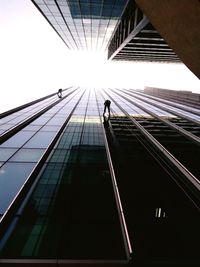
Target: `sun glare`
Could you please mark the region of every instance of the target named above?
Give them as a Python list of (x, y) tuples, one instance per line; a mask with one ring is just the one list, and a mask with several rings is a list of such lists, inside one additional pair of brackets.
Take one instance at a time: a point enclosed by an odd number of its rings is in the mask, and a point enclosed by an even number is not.
[[(200, 87), (199, 79), (192, 74), (184, 64), (157, 64), (150, 62), (127, 62), (111, 61), (107, 60), (107, 53), (75, 51), (70, 51), (45, 20), (29, 1), (21, 1), (13, 0), (11, 4), (6, 1), (1, 1), (0, 15), (1, 21), (0, 25), (1, 43), (0, 56), (1, 60), (0, 69), (1, 76), (0, 83), (1, 92), (0, 107), (1, 112), (57, 91), (60, 88), (66, 88), (73, 85), (78, 86), (101, 88), (113, 87), (118, 88), (125, 88), (142, 89), (147, 86), (178, 90), (188, 90), (199, 93)], [(8, 94), (13, 96), (9, 99)]]
[[(146, 86), (150, 86), (178, 90), (189, 90), (195, 92), (199, 92), (199, 88), (200, 86), (199, 81), (187, 68), (184, 64), (178, 63), (168, 63), (136, 62), (111, 61), (107, 60), (107, 53), (75, 51), (68, 53), (66, 58), (63, 62), (63, 67), (68, 73), (66, 82), (78, 86), (86, 86), (98, 88), (103, 87), (129, 88), (136, 89), (142, 89)], [(67, 66), (65, 63), (66, 60)]]
[(103, 80), (108, 69), (108, 62), (106, 58), (106, 54), (97, 52), (93, 52), (73, 51), (75, 52), (70, 52), (68, 56), (68, 60), (70, 60), (70, 69), (69, 71), (70, 75), (69, 79), (72, 80), (73, 84), (76, 84), (80, 86), (92, 86), (96, 85), (101, 87), (103, 83), (102, 79)]

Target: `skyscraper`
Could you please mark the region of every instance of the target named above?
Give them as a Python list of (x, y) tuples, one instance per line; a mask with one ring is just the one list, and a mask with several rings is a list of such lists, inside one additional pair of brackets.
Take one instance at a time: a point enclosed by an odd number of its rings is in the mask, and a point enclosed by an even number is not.
[[(192, 106), (168, 100), (139, 91), (128, 89), (96, 89), (71, 87), (63, 90), (63, 98), (58, 98), (57, 94), (53, 94), (13, 110), (1, 114), (0, 127), (1, 134), (0, 139), (0, 209), (1, 213), (0, 226), (0, 234), (1, 264), (44, 264), (48, 265), (90, 264), (117, 265), (127, 264), (153, 266), (171, 266), (171, 264), (197, 266), (200, 262), (198, 247), (200, 218), (199, 209), (199, 165), (200, 118), (199, 109)], [(103, 114), (105, 99), (111, 99), (111, 114)]]
[(121, 18), (120, 22), (117, 27), (108, 48), (108, 58), (113, 60), (142, 61), (172, 62), (180, 62), (180, 59), (178, 57), (155, 28), (146, 16), (137, 5), (134, 1), (129, 1), (125, 9)]
[(200, 22), (199, 12), (200, 10), (199, 1), (195, 0), (190, 1), (186, 0), (181, 1), (177, 0), (164, 1), (154, 0), (150, 1), (146, 0), (94, 0), (80, 0), (82, 1), (72, 0), (68, 1), (64, 0), (31, 0), (66, 44), (69, 49), (77, 49), (82, 50), (104, 52), (108, 53), (108, 58), (116, 60), (128, 60), (174, 62), (182, 62), (198, 77), (200, 77), (200, 64), (198, 55), (200, 54), (200, 38), (199, 40), (200, 32), (199, 26)]
[(120, 0), (112, 1), (87, 1), (83, 0), (79, 1), (74, 0), (70, 1), (43, 1), (31, 0), (62, 39), (69, 49), (87, 50), (88, 51), (108, 52), (108, 58), (118, 60), (168, 61), (173, 62), (180, 61), (178, 57), (159, 34), (136, 4), (135, 1)]
[(93, 1), (87, 0), (69, 0), (71, 1), (61, 0), (56, 1), (52, 0), (50, 1), (40, 0), (31, 0), (66, 44), (69, 49), (77, 49), (82, 50), (104, 52), (107, 48), (109, 42), (115, 28), (119, 21), (128, 0), (118, 0), (106, 1), (97, 0)]
[[(199, 247), (200, 201), (199, 160), (200, 127), (199, 95), (180, 93), (176, 95), (168, 90), (164, 93), (159, 89), (147, 87), (145, 91), (126, 89), (101, 89), (70, 87), (65, 89), (60, 97), (55, 93), (1, 114), (0, 119), (0, 265), (11, 266), (33, 265), (54, 266), (84, 265), (139, 266), (200, 266)], [(123, 39), (128, 28), (122, 26), (127, 23), (125, 17), (120, 18), (128, 2), (122, 0), (108, 1), (94, 1), (38, 0), (33, 2), (38, 8), (70, 49), (77, 49), (101, 51), (106, 50), (118, 25), (117, 35), (112, 38), (119, 44), (117, 38)], [(141, 18), (144, 23), (141, 34), (158, 34), (142, 12), (136, 9), (134, 22), (136, 27)], [(104, 114), (104, 103), (107, 98), (111, 101), (111, 113)], [(160, 45), (169, 49), (173, 59), (178, 59), (159, 35)], [(167, 51), (156, 47), (155, 57), (160, 58), (159, 51)]]

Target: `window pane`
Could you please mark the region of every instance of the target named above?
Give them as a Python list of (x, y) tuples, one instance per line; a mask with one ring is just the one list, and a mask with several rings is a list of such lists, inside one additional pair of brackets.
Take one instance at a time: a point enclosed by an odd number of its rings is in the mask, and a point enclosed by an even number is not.
[(44, 117), (42, 116), (40, 117), (33, 122), (31, 123), (34, 125), (42, 125), (46, 123), (49, 119), (49, 117)]
[(40, 130), (38, 129), (42, 126), (38, 126), (29, 124), (29, 125), (24, 128), (23, 127), (23, 131), (35, 131)]
[(28, 176), (31, 172), (35, 165), (35, 163), (6, 163), (5, 165), (0, 168), (0, 213), (3, 214), (10, 204), (24, 183)]
[(47, 125), (43, 127), (42, 127), (40, 131), (58, 131), (60, 128), (60, 126), (55, 126)]
[(23, 147), (30, 148), (44, 148), (48, 147), (48, 146), (54, 137), (55, 137), (56, 133), (54, 132), (39, 132), (35, 135), (34, 135), (32, 139), (28, 141), (26, 145)]
[(18, 149), (6, 148), (0, 148), (0, 161), (5, 161), (9, 159), (17, 150)]
[(20, 131), (8, 140), (0, 145), (0, 147), (19, 147), (23, 145), (34, 133), (35, 132), (28, 132)]
[(14, 161), (31, 162), (37, 162), (41, 157), (45, 150), (43, 149), (22, 149), (18, 151), (9, 161)]

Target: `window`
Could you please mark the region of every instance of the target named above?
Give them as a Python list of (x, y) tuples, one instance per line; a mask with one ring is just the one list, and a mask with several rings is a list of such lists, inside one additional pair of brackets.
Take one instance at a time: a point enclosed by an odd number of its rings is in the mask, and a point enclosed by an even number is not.
[(54, 137), (55, 137), (56, 133), (54, 132), (39, 132), (33, 136), (34, 137), (30, 139), (24, 147), (29, 148), (47, 148), (48, 146), (51, 142)]
[(0, 168), (0, 213), (3, 214), (6, 210), (22, 186), (33, 169), (35, 165), (34, 163), (6, 163), (5, 165)]
[(31, 132), (25, 131), (27, 132), (21, 131), (20, 131), (8, 140), (1, 144), (0, 147), (17, 147), (17, 148), (23, 145), (34, 133), (35, 132)]
[(46, 149), (20, 149), (10, 160), (10, 161), (14, 161), (29, 162), (36, 162), (40, 159), (43, 154), (45, 150)]

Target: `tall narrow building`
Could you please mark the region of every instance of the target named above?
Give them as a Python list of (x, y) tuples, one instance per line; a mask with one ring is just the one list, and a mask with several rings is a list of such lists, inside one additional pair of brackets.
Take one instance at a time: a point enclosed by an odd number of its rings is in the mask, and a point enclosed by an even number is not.
[[(58, 98), (57, 94), (53, 94), (1, 114), (0, 120), (0, 263), (4, 266), (25, 266), (29, 264), (43, 266), (99, 265), (121, 266), (125, 265), (136, 266), (199, 266), (200, 262), (199, 248), (200, 200), (199, 160), (200, 156), (200, 127), (199, 94), (192, 102), (185, 97), (184, 105), (180, 103), (179, 97), (167, 98), (157, 94), (155, 89), (149, 88), (146, 92), (128, 89), (98, 89), (71, 87), (64, 90), (62, 98)], [(104, 103), (107, 98), (111, 101), (111, 111), (104, 114)]]

